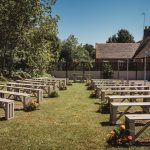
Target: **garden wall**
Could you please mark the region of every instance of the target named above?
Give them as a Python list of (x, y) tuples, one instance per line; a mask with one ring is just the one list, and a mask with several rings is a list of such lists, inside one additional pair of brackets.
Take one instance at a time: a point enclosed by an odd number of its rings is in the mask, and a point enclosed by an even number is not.
[[(144, 78), (144, 72), (142, 71), (129, 71), (128, 74), (128, 79), (131, 80), (143, 80)], [(119, 79), (127, 79), (127, 73), (126, 71), (122, 71), (118, 72), (119, 71), (114, 71), (113, 77), (114, 79), (118, 79), (119, 76)], [(96, 79), (103, 78), (102, 75), (102, 70), (101, 72), (99, 71), (85, 71), (85, 74), (89, 74), (89, 72), (92, 76), (92, 78)], [(63, 78), (67, 77), (66, 76), (66, 71), (52, 71), (51, 74), (56, 77)], [(73, 78), (72, 74), (75, 73), (81, 73), (82, 75), (83, 71), (68, 71), (68, 76), (70, 79), (74, 79)], [(150, 80), (150, 71), (147, 71), (147, 80)]]

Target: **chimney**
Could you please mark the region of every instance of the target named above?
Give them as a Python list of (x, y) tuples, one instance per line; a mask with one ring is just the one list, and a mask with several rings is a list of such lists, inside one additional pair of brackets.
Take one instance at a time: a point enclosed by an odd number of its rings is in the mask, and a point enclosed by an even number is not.
[(144, 33), (144, 39), (148, 37), (150, 37), (150, 26), (145, 26)]

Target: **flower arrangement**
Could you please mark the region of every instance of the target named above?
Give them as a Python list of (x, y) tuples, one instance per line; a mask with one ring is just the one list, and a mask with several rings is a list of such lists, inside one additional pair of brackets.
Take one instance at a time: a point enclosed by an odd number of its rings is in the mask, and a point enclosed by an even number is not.
[(39, 103), (35, 102), (37, 101), (32, 100), (32, 101), (28, 103), (29, 104), (25, 107), (25, 111), (33, 111), (38, 109), (39, 107)]
[(109, 138), (107, 139), (107, 143), (112, 146), (125, 146), (127, 147), (132, 145), (132, 142), (133, 138), (130, 134), (131, 132), (125, 128), (125, 125), (122, 125), (118, 126), (112, 131), (111, 132), (109, 135)]

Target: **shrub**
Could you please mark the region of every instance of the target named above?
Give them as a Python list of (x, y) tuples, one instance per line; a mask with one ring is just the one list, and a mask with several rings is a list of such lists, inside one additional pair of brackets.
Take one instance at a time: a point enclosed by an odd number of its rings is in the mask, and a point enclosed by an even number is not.
[(91, 81), (89, 80), (87, 81), (85, 86), (90, 86), (91, 85)]
[(90, 94), (89, 98), (96, 98), (96, 92), (94, 91)]
[(100, 105), (100, 109), (99, 112), (102, 113), (106, 114), (110, 112), (110, 104), (108, 102), (104, 101), (102, 101)]
[(72, 81), (69, 81), (67, 84), (67, 86), (72, 86)]
[(125, 146), (127, 147), (132, 145), (132, 141), (133, 137), (130, 135), (130, 131), (125, 128), (125, 125), (122, 125), (118, 126), (112, 131), (111, 132), (109, 135), (109, 138), (107, 139), (107, 143), (112, 146)]
[(19, 71), (13, 72), (12, 77), (13, 79), (17, 80), (18, 79), (31, 78), (31, 77), (28, 73), (21, 70), (17, 70)]
[(63, 86), (59, 87), (59, 90), (67, 90), (67, 87), (66, 86)]
[(53, 91), (50, 96), (52, 98), (60, 96), (59, 95), (57, 91)]
[(25, 106), (25, 111), (33, 111), (38, 109), (39, 108), (39, 104), (35, 101), (31, 101), (31, 103), (30, 101), (26, 107)]

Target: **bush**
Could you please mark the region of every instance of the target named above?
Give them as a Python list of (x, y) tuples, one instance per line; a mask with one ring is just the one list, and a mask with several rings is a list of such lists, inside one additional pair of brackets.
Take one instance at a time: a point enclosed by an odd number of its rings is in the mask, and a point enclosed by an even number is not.
[(31, 101), (31, 103), (30, 101), (26, 107), (25, 106), (25, 111), (29, 111), (27, 112), (37, 110), (39, 108), (39, 104), (35, 101)]
[(91, 81), (89, 80), (87, 81), (85, 86), (90, 86), (91, 85)]
[(53, 91), (50, 96), (51, 98), (58, 97), (59, 96), (58, 92), (54, 91)]
[(101, 102), (100, 107), (100, 108), (99, 112), (102, 113), (106, 114), (110, 112), (110, 104), (107, 102)]
[(72, 81), (69, 81), (67, 84), (67, 86), (72, 86)]
[(96, 92), (94, 91), (90, 94), (89, 98), (96, 98)]
[(28, 73), (21, 70), (17, 70), (19, 71), (13, 72), (12, 77), (14, 80), (22, 79), (31, 78), (31, 77)]
[(7, 81), (7, 80), (2, 74), (0, 77), (0, 81)]
[(67, 87), (66, 86), (63, 86), (59, 87), (59, 90), (67, 90)]

